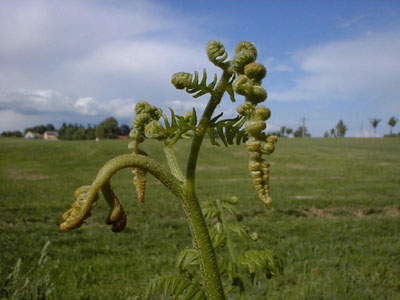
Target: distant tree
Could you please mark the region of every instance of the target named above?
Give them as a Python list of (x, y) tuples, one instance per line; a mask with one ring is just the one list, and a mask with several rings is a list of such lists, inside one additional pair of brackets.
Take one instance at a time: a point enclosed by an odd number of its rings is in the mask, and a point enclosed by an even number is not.
[(119, 127), (119, 131), (120, 135), (125, 136), (129, 135), (130, 131), (130, 129), (128, 125), (124, 124)]
[(93, 129), (90, 124), (89, 124), (85, 132), (85, 138), (88, 140), (94, 140), (96, 137), (96, 125)]
[(66, 123), (64, 122), (60, 128), (59, 127), (58, 134), (58, 138), (64, 140), (66, 139), (66, 135), (67, 127)]
[(293, 133), (293, 129), (291, 128), (286, 128), (286, 133), (287, 135), (291, 135)]
[(79, 128), (75, 130), (72, 136), (72, 139), (75, 140), (84, 140), (86, 138), (85, 134), (85, 130), (83, 126), (80, 126)]
[(336, 126), (336, 133), (337, 137), (344, 137), (346, 132), (348, 129), (346, 125), (344, 124), (342, 120), (339, 120), (339, 121)]
[(68, 128), (66, 130), (66, 135), (65, 139), (70, 140), (72, 140), (74, 136), (74, 134), (77, 129), (75, 126), (71, 125), (72, 126), (68, 126)]
[(325, 131), (323, 138), (324, 137), (325, 138), (329, 138), (330, 136), (328, 131)]
[(376, 129), (378, 125), (382, 119), (375, 118), (370, 120), (370, 124), (371, 124), (374, 130), (374, 136), (376, 136)]
[(1, 136), (6, 137), (23, 137), (23, 135), (21, 131), (3, 131), (1, 134)]
[(285, 136), (286, 128), (285, 126), (281, 126), (280, 131), (282, 137)]
[(55, 131), (56, 129), (53, 124), (50, 123), (45, 126), (45, 131)]
[(27, 133), (29, 131), (36, 133), (43, 134), (46, 130), (46, 126), (44, 125), (38, 125), (33, 127), (27, 128), (25, 128), (24, 133)]
[(311, 137), (311, 133), (310, 135), (307, 131), (307, 128), (302, 126), (299, 126), (294, 132), (294, 134), (293, 132), (294, 137), (299, 138), (303, 137), (303, 133), (304, 133), (304, 137)]
[(332, 137), (336, 137), (336, 133), (334, 128), (333, 127), (330, 131), (330, 136)]
[(96, 129), (96, 136), (100, 138), (116, 138), (119, 132), (118, 122), (115, 118), (111, 117), (110, 117), (101, 122)]
[(398, 120), (399, 119), (395, 118), (395, 116), (393, 116), (389, 119), (388, 124), (391, 128), (390, 129), (390, 136), (394, 135), (392, 133), (392, 131), (393, 127), (396, 126)]

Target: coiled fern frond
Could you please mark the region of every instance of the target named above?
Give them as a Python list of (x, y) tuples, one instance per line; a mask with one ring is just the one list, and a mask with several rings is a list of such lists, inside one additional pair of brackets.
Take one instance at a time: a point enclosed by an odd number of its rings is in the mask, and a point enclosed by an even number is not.
[(215, 73), (214, 78), (211, 83), (207, 84), (207, 74), (206, 69), (203, 69), (203, 75), (201, 81), (199, 81), (199, 75), (197, 71), (194, 72), (194, 76), (190, 73), (182, 72), (176, 73), (172, 76), (171, 83), (178, 89), (186, 89), (187, 93), (194, 94), (192, 97), (197, 98), (208, 93), (213, 93), (216, 84), (218, 79)]
[(207, 300), (205, 292), (201, 286), (185, 277), (181, 275), (174, 274), (162, 276), (150, 281), (149, 285), (147, 287), (145, 299), (153, 299), (152, 296), (154, 295), (161, 294), (166, 297), (170, 297), (171, 299), (190, 300)]
[(207, 43), (206, 50), (209, 60), (215, 65), (223, 69), (225, 69), (227, 64), (225, 62), (228, 56), (228, 55), (223, 45), (223, 44), (218, 41), (211, 41)]

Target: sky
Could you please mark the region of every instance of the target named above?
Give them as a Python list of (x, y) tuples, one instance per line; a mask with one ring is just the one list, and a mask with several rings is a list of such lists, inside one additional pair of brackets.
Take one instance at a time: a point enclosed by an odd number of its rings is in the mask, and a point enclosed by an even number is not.
[[(304, 117), (309, 132), (315, 137), (321, 136), (342, 120), (349, 127), (346, 136), (372, 136), (370, 121), (374, 117), (382, 120), (377, 129), (378, 137), (388, 133), (390, 128), (387, 124), (390, 117), (395, 116), (400, 119), (400, 1), (307, 1), (229, 0), (89, 1), (24, 1), (0, 0), (0, 131), (19, 130), (36, 125), (51, 123), (58, 127), (64, 122), (86, 125), (98, 123), (111, 115), (121, 123), (129, 124), (134, 112), (135, 103), (145, 100), (167, 111), (170, 106), (179, 114), (194, 108), (201, 112), (209, 97), (193, 98), (183, 91), (175, 89), (170, 82), (171, 75), (179, 71), (191, 72), (206, 68), (209, 76), (221, 73), (206, 59), (205, 46), (209, 40), (220, 40), (232, 57), (235, 44), (244, 40), (253, 42), (258, 50), (258, 61), (267, 66), (268, 74), (262, 85), (269, 93), (265, 104), (273, 111), (266, 131), (278, 130), (282, 126), (297, 129)], [(225, 96), (219, 108), (228, 117), (234, 116), (236, 105)], [(394, 132), (400, 132), (400, 123), (394, 127)], [(238, 104), (244, 99), (237, 97)]]

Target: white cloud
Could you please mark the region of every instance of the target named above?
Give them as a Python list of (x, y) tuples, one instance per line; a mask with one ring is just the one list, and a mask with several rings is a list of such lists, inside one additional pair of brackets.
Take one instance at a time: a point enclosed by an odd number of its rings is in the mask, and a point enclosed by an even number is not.
[(173, 110), (180, 113), (192, 111), (193, 108), (197, 109), (195, 110), (200, 110), (204, 109), (207, 103), (204, 101), (183, 101), (178, 99), (176, 100), (170, 101), (168, 104)]
[(12, 110), (0, 110), (0, 132), (11, 130), (21, 130), (21, 131), (25, 128), (35, 126), (39, 124), (47, 124), (46, 118), (41, 115), (33, 114), (35, 115), (28, 115), (16, 112)]
[(21, 90), (1, 95), (0, 100), (0, 109), (4, 110), (8, 110), (12, 109), (18, 112), (32, 112), (36, 113), (43, 112), (52, 112), (67, 111), (71, 110), (71, 106), (72, 102), (71, 98), (63, 96), (58, 92), (50, 89), (44, 89), (42, 90)]
[[(174, 72), (201, 69), (205, 65), (212, 66), (207, 62), (203, 41), (195, 42), (201, 38), (194, 22), (159, 3), (138, 0), (123, 4), (105, 1), (67, 1), (59, 3), (48, 1), (0, 1), (0, 40), (4, 41), (0, 46), (0, 110), (3, 115), (12, 116), (17, 119), (22, 119), (28, 116), (46, 115), (42, 122), (53, 122), (61, 117), (66, 121), (79, 120), (86, 115), (85, 122), (95, 121), (102, 116), (113, 116), (126, 120), (132, 116), (136, 99), (148, 101), (165, 108), (165, 104), (182, 92), (176, 91), (170, 83), (170, 77)], [(179, 31), (179, 36), (172, 34)], [(196, 32), (196, 39), (191, 37)]]
[(357, 39), (331, 43), (299, 51), (293, 56), (303, 74), (298, 76), (294, 88), (282, 91), (270, 90), (270, 99), (287, 101), (300, 100), (355, 100), (366, 99), (388, 104), (398, 103), (400, 88), (398, 81), (400, 77), (400, 31), (394, 31), (385, 33), (373, 34)]

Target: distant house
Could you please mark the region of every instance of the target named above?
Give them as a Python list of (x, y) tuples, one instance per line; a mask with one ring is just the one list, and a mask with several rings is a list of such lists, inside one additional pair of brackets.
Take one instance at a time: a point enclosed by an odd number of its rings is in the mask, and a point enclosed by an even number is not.
[(45, 131), (44, 135), (44, 139), (47, 140), (58, 140), (58, 132), (56, 131)]
[(39, 138), (39, 135), (36, 133), (29, 131), (24, 135), (24, 138), (31, 139), (35, 139)]

